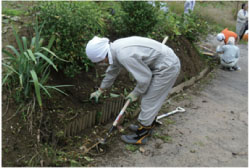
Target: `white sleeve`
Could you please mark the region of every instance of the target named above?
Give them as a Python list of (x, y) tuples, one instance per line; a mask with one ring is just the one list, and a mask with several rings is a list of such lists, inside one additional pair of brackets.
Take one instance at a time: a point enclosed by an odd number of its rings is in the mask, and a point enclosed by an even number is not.
[(112, 64), (107, 68), (106, 73), (104, 79), (102, 81), (100, 88), (104, 89), (108, 88), (113, 84), (121, 69), (121, 67), (117, 65)]
[(224, 46), (222, 46), (218, 45), (216, 49), (216, 52), (219, 53), (224, 52)]
[(248, 15), (244, 15), (243, 10), (240, 10), (238, 13), (237, 17), (241, 20), (243, 21), (247, 19)]

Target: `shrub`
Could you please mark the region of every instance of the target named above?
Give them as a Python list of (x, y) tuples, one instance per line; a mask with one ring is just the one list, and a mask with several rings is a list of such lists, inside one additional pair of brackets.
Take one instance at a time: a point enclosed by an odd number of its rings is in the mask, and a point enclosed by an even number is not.
[(182, 36), (183, 35), (188, 39), (191, 41), (198, 41), (200, 37), (201, 37), (208, 34), (208, 25), (206, 21), (200, 16), (191, 12), (189, 15), (184, 15), (183, 13), (181, 19), (180, 17), (180, 22), (181, 24), (179, 25)]
[(157, 9), (148, 3), (144, 1), (130, 1), (128, 2), (121, 2), (121, 6), (124, 13), (121, 17), (123, 24), (119, 26), (123, 26), (119, 29), (123, 31), (121, 33), (125, 36), (137, 35), (142, 36), (147, 36), (147, 34), (151, 32), (154, 26), (158, 21), (157, 18), (157, 13), (158, 15)]
[(96, 35), (104, 35), (105, 30), (105, 26), (104, 21), (102, 17), (102, 13), (98, 6), (96, 2), (42, 2), (38, 7), (39, 13), (40, 11), (39, 19), (41, 22), (45, 21), (43, 32), (45, 35), (45, 37), (50, 37), (51, 35), (55, 35), (55, 43), (53, 49), (53, 51), (57, 53), (57, 56), (70, 62), (60, 62), (56, 61), (58, 68), (62, 70), (68, 76), (72, 77), (83, 69), (83, 68), (87, 71), (92, 64), (85, 54), (85, 49), (87, 42), (91, 39)]
[(153, 32), (149, 35), (149, 37), (162, 40), (160, 39), (166, 36), (164, 35), (169, 35), (172, 39), (175, 36), (184, 35), (188, 40), (193, 41), (198, 41), (201, 36), (204, 36), (208, 34), (208, 26), (207, 22), (198, 15), (191, 13), (189, 15), (185, 15), (183, 14), (180, 16), (170, 11), (166, 13), (161, 12), (158, 17), (158, 24), (153, 28)]
[(18, 49), (17, 49), (11, 45), (7, 45), (6, 48), (10, 49), (10, 51), (3, 49), (3, 53), (7, 55), (2, 58), (4, 58), (2, 63), (3, 67), (3, 75), (2, 86), (8, 86), (10, 90), (14, 89), (15, 96), (17, 101), (24, 100), (24, 101), (32, 97), (34, 92), (40, 107), (42, 107), (42, 93), (46, 93), (50, 97), (49, 89), (53, 89), (63, 93), (58, 87), (68, 86), (69, 85), (51, 86), (46, 85), (49, 78), (50, 71), (50, 67), (57, 69), (56, 65), (54, 64), (54, 60), (58, 58), (50, 49), (54, 41), (54, 37), (51, 37), (47, 46), (45, 47), (43, 44), (43, 39), (40, 35), (40, 31), (36, 23), (35, 30), (35, 35), (29, 43), (26, 37), (20, 38), (13, 27), (13, 32), (15, 36), (18, 45)]

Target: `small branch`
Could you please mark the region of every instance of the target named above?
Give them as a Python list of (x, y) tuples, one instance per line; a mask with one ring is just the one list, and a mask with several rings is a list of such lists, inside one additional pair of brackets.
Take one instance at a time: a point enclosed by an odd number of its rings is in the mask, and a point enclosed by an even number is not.
[(17, 116), (15, 115), (20, 111), (18, 110), (22, 108), (22, 106), (20, 106), (15, 113), (15, 114), (14, 114), (9, 118), (4, 121), (6, 122), (10, 120), (14, 117)]
[(24, 158), (26, 157), (24, 156), (20, 158), (15, 161), (18, 162)]
[(214, 51), (204, 46), (200, 45), (198, 46), (209, 51), (209, 52), (216, 53)]
[(77, 112), (74, 116), (69, 119), (65, 119), (68, 121), (71, 121), (72, 120), (78, 116), (78, 114)]
[(214, 54), (212, 53), (207, 52), (203, 52), (201, 53), (205, 55), (212, 56), (213, 58)]

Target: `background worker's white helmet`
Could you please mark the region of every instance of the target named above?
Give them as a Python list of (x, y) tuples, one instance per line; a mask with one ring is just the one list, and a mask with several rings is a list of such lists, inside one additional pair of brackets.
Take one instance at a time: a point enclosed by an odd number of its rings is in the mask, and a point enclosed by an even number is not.
[(225, 39), (225, 37), (223, 33), (219, 33), (216, 38), (217, 38), (218, 41), (221, 41)]

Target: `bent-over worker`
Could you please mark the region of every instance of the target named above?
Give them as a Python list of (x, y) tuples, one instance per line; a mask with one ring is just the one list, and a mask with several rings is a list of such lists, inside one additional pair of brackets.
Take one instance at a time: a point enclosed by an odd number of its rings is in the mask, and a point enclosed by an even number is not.
[(239, 41), (239, 37), (238, 36), (235, 32), (228, 30), (228, 28), (226, 28), (222, 31), (220, 31), (222, 32), (218, 34), (216, 38), (217, 38), (217, 40), (221, 42), (224, 41), (225, 44), (227, 44), (228, 40), (230, 37), (234, 37), (235, 38), (235, 42), (238, 42)]
[(122, 135), (121, 138), (125, 143), (138, 144), (144, 144), (146, 143), (151, 132), (155, 125), (155, 119), (168, 94), (175, 82), (180, 70), (180, 61), (171, 48), (156, 41), (151, 39), (136, 36), (118, 39), (112, 43), (109, 43), (109, 39), (105, 38), (100, 38), (95, 36), (92, 40), (89, 41), (86, 47), (86, 53), (89, 59), (93, 62), (99, 62), (104, 61), (110, 64), (106, 71), (106, 75), (102, 81), (100, 88), (92, 94), (90, 98), (94, 98), (97, 100), (104, 91), (111, 86), (122, 68), (124, 68), (135, 77), (137, 83), (135, 89), (125, 98), (131, 100), (132, 103), (137, 100), (140, 95), (141, 97), (141, 110), (138, 118), (139, 126), (133, 124), (131, 128), (135, 133), (131, 135)]

